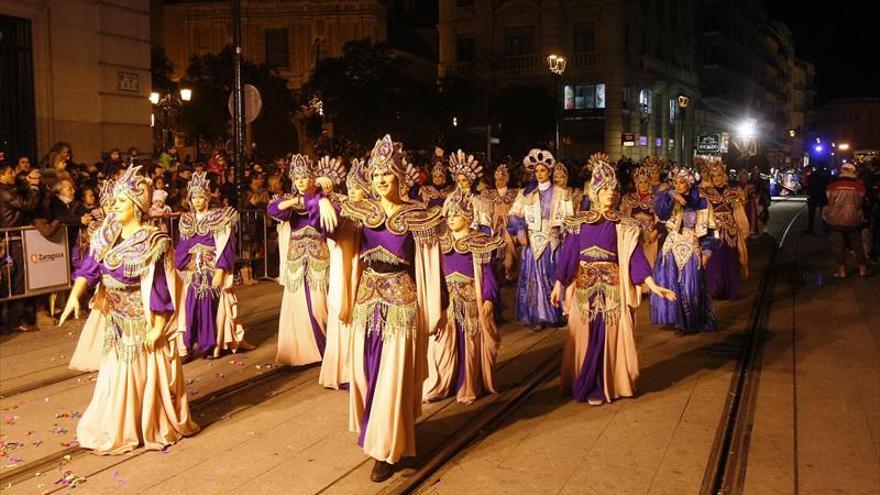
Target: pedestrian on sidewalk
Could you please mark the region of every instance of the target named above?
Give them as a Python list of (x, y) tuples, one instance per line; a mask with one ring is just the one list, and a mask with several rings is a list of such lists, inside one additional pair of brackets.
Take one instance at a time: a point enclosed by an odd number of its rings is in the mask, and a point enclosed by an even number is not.
[(107, 316), (104, 350), (93, 396), (77, 427), (77, 439), (82, 447), (100, 454), (122, 454), (142, 445), (149, 450), (161, 450), (183, 437), (195, 434), (200, 429), (191, 418), (181, 360), (175, 348), (177, 327), (172, 324), (175, 311), (176, 277), (173, 271), (171, 239), (153, 226), (141, 222), (150, 205), (150, 180), (138, 174), (141, 166), (128, 168), (113, 185), (114, 213), (112, 221), (105, 221), (92, 240), (91, 249), (79, 271), (59, 325), (73, 315), (78, 317), (80, 308), (79, 299), (90, 286), (98, 286), (97, 304)]
[(828, 231), (837, 266), (835, 278), (843, 278), (847, 277), (846, 258), (848, 248), (854, 252), (860, 276), (865, 277), (869, 275), (867, 263), (861, 238), (861, 230), (865, 223), (864, 210), (864, 204), (866, 188), (863, 182), (857, 178), (856, 166), (851, 163), (846, 163), (840, 166), (839, 178), (831, 182), (827, 188), (827, 205), (822, 213), (822, 217), (826, 224)]
[(808, 213), (807, 226), (803, 233), (813, 233), (814, 227), (814, 221), (817, 209), (822, 216), (822, 210), (828, 203), (826, 189), (828, 185), (829, 177), (828, 170), (821, 164), (809, 170), (804, 174), (805, 187), (808, 198)]

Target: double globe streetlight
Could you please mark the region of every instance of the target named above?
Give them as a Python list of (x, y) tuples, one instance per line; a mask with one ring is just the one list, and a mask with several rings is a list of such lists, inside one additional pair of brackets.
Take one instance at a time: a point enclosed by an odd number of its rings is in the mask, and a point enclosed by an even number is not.
[[(161, 111), (160, 118), (160, 125), (162, 136), (162, 144), (163, 150), (168, 149), (168, 136), (169, 132), (173, 135), (176, 127), (177, 119), (184, 102), (189, 102), (192, 98), (193, 91), (188, 88), (180, 88), (178, 92), (168, 91), (163, 95), (158, 92), (150, 92), (149, 101)], [(155, 111), (151, 116), (151, 125), (155, 126)]]
[(566, 69), (567, 61), (565, 57), (552, 54), (547, 57), (548, 70), (556, 77), (554, 86), (555, 88), (555, 111), (554, 113), (556, 122), (555, 139), (557, 159), (563, 160), (562, 145), (560, 138), (560, 115), (561, 111), (560, 107), (565, 105), (561, 104), (559, 96), (560, 92), (560, 88), (562, 81), (562, 76)]

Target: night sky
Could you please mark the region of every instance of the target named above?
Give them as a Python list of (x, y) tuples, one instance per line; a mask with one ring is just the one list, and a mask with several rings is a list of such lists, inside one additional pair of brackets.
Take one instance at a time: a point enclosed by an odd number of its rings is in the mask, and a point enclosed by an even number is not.
[(816, 66), (816, 106), (831, 99), (849, 97), (880, 97), (880, 49), (878, 45), (878, 29), (875, 16), (871, 15), (856, 3), (843, 2), (836, 4), (812, 4), (805, 2), (788, 2), (765, 0), (765, 4), (771, 17), (786, 23), (793, 33), (796, 56), (811, 62)]

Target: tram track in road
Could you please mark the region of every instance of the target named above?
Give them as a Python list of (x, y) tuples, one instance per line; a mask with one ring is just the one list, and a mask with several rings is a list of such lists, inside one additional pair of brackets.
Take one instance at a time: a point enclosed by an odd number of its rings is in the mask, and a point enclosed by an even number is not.
[(772, 304), (773, 292), (778, 270), (778, 254), (783, 248), (793, 225), (807, 209), (806, 205), (796, 212), (780, 234), (779, 242), (775, 244), (770, 256), (770, 260), (762, 275), (757, 296), (751, 310), (747, 334), (729, 388), (721, 422), (717, 430), (700, 491), (702, 495), (734, 494), (742, 492), (745, 477), (751, 433), (762, 366), (763, 342)]

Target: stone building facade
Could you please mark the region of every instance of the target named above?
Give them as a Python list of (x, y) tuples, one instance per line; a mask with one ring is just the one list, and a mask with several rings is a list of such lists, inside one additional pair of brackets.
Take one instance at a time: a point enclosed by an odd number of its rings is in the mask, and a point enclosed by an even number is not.
[(0, 141), (10, 154), (29, 154), (34, 161), (39, 160), (57, 140), (71, 142), (76, 162), (94, 162), (99, 160), (102, 152), (114, 147), (137, 146), (145, 151), (151, 148), (150, 109), (150, 25), (148, 0), (0, 0), (0, 25), (3, 29), (0, 50), (0, 77), (7, 78), (15, 84), (2, 84), (4, 93), (0, 97)]
[(817, 125), (819, 135), (825, 140), (829, 140), (836, 143), (844, 143), (849, 144), (849, 153), (853, 155), (868, 154), (873, 157), (880, 156), (880, 98), (847, 98), (831, 100), (817, 110)]

